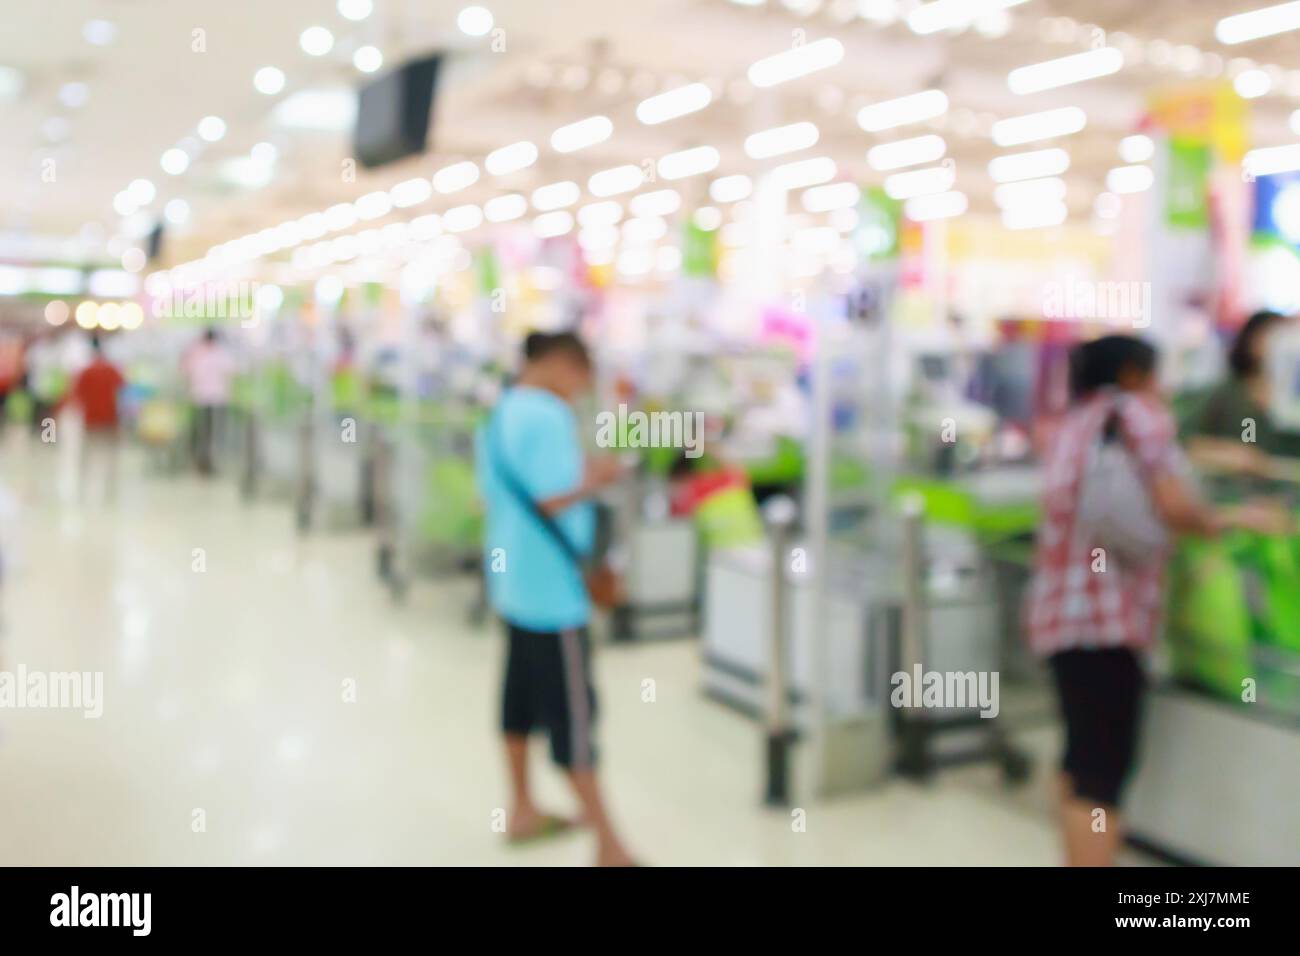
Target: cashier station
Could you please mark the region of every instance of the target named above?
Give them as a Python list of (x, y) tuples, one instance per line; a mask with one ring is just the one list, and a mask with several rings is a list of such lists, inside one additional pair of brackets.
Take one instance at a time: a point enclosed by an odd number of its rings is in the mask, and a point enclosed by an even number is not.
[[(985, 759), (999, 763), (1008, 782), (1025, 779), (1029, 762), (1008, 745), (997, 718), (981, 718), (972, 707), (901, 712), (890, 704), (890, 675), (912, 668), (904, 660), (902, 636), (908, 573), (919, 578), (920, 661), (928, 672), (1006, 672), (1005, 654), (1020, 652), (1006, 636), (1007, 609), (1002, 605), (992, 545), (1031, 538), (1036, 519), (1037, 478), (1035, 469), (1014, 467), (946, 478), (910, 477), (892, 479), (886, 499), (896, 513), (904, 500), (919, 501), (923, 529), (918, 566), (910, 573), (901, 561), (903, 528), (897, 514), (873, 523), (872, 537), (833, 535), (824, 579), (826, 606), (821, 621), (813, 611), (812, 577), (793, 560), (783, 570), (788, 616), (787, 703), (795, 732), (807, 732), (813, 723), (814, 632), (824, 629), (825, 676), (819, 704), (832, 723), (845, 722), (858, 725), (856, 751), (846, 758), (864, 764), (859, 780), (874, 780), (893, 770), (922, 779), (945, 766)], [(771, 549), (761, 540), (709, 551), (705, 575), (703, 649), (705, 694), (755, 717), (767, 706), (773, 575)], [(830, 479), (849, 515), (832, 508), (832, 526), (853, 525), (873, 476), (858, 462), (832, 456)]]

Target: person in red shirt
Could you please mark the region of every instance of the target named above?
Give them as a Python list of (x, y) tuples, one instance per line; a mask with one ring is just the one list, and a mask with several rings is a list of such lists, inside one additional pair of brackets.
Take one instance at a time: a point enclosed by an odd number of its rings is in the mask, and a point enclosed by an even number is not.
[(104, 356), (101, 340), (96, 336), (91, 339), (92, 361), (77, 377), (68, 398), (81, 408), (84, 424), (80, 489), (84, 495), (92, 461), (102, 460), (106, 474), (105, 483), (109, 498), (115, 491), (119, 429), (118, 395), (125, 383), (124, 375)]

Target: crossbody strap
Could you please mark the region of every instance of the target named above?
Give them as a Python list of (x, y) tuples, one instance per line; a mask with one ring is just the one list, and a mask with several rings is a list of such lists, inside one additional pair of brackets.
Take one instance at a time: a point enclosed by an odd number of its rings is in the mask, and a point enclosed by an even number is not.
[(507, 490), (546, 530), (565, 554), (580, 570), (584, 570), (584, 561), (582, 556), (553, 518), (547, 514), (531, 496), (507, 463), (497, 433), (500, 429), (499, 419), (504, 415), (499, 404), (486, 426), (489, 455), (499, 478)]

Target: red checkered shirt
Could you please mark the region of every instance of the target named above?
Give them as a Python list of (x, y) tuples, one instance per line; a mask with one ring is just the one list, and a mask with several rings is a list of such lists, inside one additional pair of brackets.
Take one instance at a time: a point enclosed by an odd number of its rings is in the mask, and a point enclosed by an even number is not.
[(1174, 466), (1177, 451), (1175, 423), (1169, 411), (1153, 398), (1105, 390), (1068, 413), (1045, 464), (1042, 514), (1032, 578), (1026, 599), (1025, 627), (1031, 649), (1042, 657), (1073, 648), (1125, 646), (1143, 650), (1154, 642), (1162, 621), (1166, 556), (1139, 567), (1124, 566), (1112, 555), (1106, 555), (1103, 572), (1094, 551), (1097, 546), (1076, 521), (1087, 452), (1099, 438), (1112, 412), (1118, 415), (1120, 434), (1148, 488), (1159, 473)]

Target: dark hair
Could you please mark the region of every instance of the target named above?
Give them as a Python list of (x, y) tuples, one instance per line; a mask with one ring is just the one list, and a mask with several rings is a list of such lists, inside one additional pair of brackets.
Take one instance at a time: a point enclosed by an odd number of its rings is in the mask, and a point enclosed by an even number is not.
[(1157, 353), (1154, 347), (1145, 341), (1131, 336), (1110, 335), (1076, 346), (1070, 356), (1070, 392), (1075, 400), (1083, 399), (1101, 388), (1118, 384), (1121, 376), (1127, 369), (1145, 373), (1153, 372), (1157, 361)]
[(210, 342), (214, 342), (217, 338), (217, 334), (216, 329), (212, 327), (209, 327), (204, 330), (203, 336), (204, 340)]
[(90, 339), (90, 344), (93, 351), (97, 353), (102, 352), (102, 342), (100, 336), (97, 334), (93, 334)]
[(586, 367), (590, 367), (591, 361), (587, 347), (575, 333), (569, 332), (550, 333), (532, 332), (526, 337), (523, 347), (524, 358), (528, 361), (535, 361), (550, 355), (563, 353)]
[(1264, 310), (1252, 314), (1239, 331), (1229, 353), (1228, 362), (1234, 377), (1242, 378), (1255, 374), (1259, 369), (1259, 360), (1253, 353), (1253, 348), (1257, 339), (1264, 334), (1274, 325), (1283, 320), (1283, 316), (1275, 312)]

